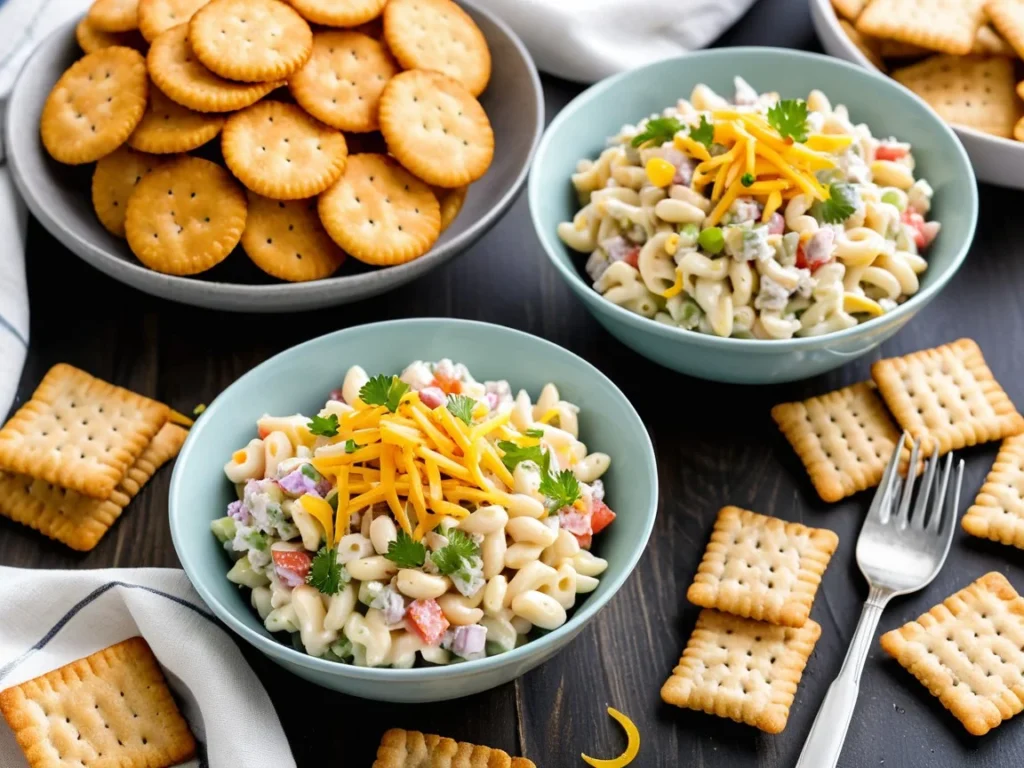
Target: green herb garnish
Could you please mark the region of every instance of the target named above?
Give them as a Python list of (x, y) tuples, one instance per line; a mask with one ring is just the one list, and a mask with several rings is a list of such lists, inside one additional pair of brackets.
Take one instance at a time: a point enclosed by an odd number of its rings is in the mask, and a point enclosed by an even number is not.
[(533, 438), (540, 438), (544, 436), (543, 430), (531, 428), (525, 431), (525, 436)]
[(306, 426), (313, 435), (327, 437), (332, 437), (337, 435), (339, 426), (339, 421), (336, 414), (331, 413), (326, 417), (314, 415)]
[(449, 412), (454, 416), (458, 418), (468, 425), (472, 423), (472, 411), (476, 403), (474, 399), (464, 395), (449, 395), (446, 407)]
[(359, 391), (359, 398), (369, 405), (386, 406), (390, 412), (395, 413), (403, 395), (409, 390), (409, 385), (402, 381), (396, 376), (377, 375), (371, 378)]
[(503, 452), (502, 461), (509, 471), (514, 471), (517, 465), (523, 461), (530, 461), (536, 464), (546, 472), (550, 462), (548, 455), (544, 453), (539, 445), (529, 446), (521, 446), (509, 441), (499, 441), (496, 446)]
[(855, 212), (858, 198), (857, 192), (852, 185), (841, 182), (833, 182), (829, 187), (829, 198), (823, 201), (816, 201), (811, 208), (811, 215), (825, 223), (836, 224), (844, 221)]
[(300, 468), (301, 474), (315, 482), (322, 481), (323, 477), (312, 464), (303, 464)]
[(689, 136), (706, 147), (710, 148), (713, 142), (714, 136), (714, 126), (708, 122), (705, 115), (701, 115), (701, 117), (699, 125), (690, 129)]
[(387, 553), (383, 556), (402, 568), (419, 568), (424, 564), (426, 555), (426, 547), (420, 542), (415, 540), (403, 530), (399, 530), (397, 538), (390, 542)]
[(346, 440), (344, 447), (347, 454), (353, 453), (358, 450), (360, 446), (351, 438)]
[(564, 470), (555, 475), (545, 472), (542, 476), (539, 488), (540, 493), (552, 501), (554, 511), (567, 506), (571, 506), (581, 495), (579, 483), (572, 471)]
[(808, 136), (807, 127), (808, 111), (806, 103), (802, 100), (782, 100), (768, 110), (767, 119), (770, 125), (784, 138), (789, 138), (796, 142), (806, 142)]
[(649, 142), (655, 142), (659, 146), (672, 139), (676, 133), (683, 129), (684, 125), (677, 119), (673, 117), (650, 118), (645, 125), (643, 131), (632, 139), (632, 147), (638, 147)]
[(465, 533), (457, 529), (451, 529), (445, 534), (449, 544), (431, 554), (431, 559), (442, 575), (450, 575), (462, 569), (464, 561), (468, 561), (479, 554), (479, 546)]
[(337, 562), (336, 549), (324, 546), (320, 549), (313, 558), (306, 582), (321, 592), (328, 595), (335, 595), (340, 591), (342, 580), (342, 565)]

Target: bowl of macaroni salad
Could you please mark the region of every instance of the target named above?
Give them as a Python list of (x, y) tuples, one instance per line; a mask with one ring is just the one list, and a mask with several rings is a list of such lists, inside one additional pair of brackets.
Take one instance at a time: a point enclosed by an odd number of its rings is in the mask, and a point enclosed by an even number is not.
[[(634, 472), (654, 477), (653, 451), (637, 415), (613, 385), (579, 359), (551, 344), (507, 329), (460, 321), (427, 320), (386, 323), (343, 331), (290, 350), (247, 374), (205, 411), (189, 441), (202, 456), (202, 479), (191, 481), (199, 466), (187, 448), (171, 486), (172, 530), (187, 573), (216, 613), (263, 651), (307, 679), (361, 696), (398, 701), (423, 701), (466, 695), (507, 681), (540, 662), (571, 639), (624, 580), (647, 540), (656, 504), (656, 482), (636, 499)], [(496, 375), (513, 360), (530, 360), (538, 371), (525, 377)], [(220, 502), (194, 510), (196, 481)], [(218, 484), (205, 462), (221, 449)], [(238, 439), (228, 445), (220, 422), (229, 419)], [(244, 427), (238, 414), (265, 405)], [(629, 493), (614, 482), (623, 477)]]
[(897, 84), (822, 57), (787, 51), (733, 49), (693, 54), (622, 75), (588, 90), (555, 119), (543, 141), (531, 174), (530, 199), (535, 226), (548, 255), (605, 327), (642, 353), (677, 370), (706, 378), (747, 383), (784, 381), (821, 373), (871, 349), (898, 329), (949, 280), (964, 257), (974, 229), (978, 202), (968, 161), (952, 133), (917, 98)]

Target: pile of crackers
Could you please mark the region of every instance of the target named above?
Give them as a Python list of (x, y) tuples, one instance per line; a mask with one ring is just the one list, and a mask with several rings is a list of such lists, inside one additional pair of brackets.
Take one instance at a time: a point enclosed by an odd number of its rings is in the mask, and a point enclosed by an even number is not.
[(92, 550), (132, 499), (161, 466), (177, 455), (188, 433), (171, 419), (179, 418), (167, 405), (101, 380), (67, 364), (57, 364), (48, 372), (28, 403), (21, 407), (0, 430), (0, 514), (80, 551)]
[(43, 144), (54, 159), (70, 165), (96, 163), (92, 184), (92, 202), (102, 226), (126, 242), (145, 267), (172, 275), (196, 275), (221, 263), (240, 244), (253, 263), (270, 276), (289, 281), (316, 280), (335, 274), (348, 254), (374, 267), (401, 264), (425, 255), (461, 209), (469, 185), (485, 174), (493, 159), (494, 135), (488, 118), (477, 98), (490, 79), (491, 59), (486, 40), (472, 19), (450, 0), (289, 0), (96, 0), (75, 31), (85, 55), (63, 74), (45, 102), (40, 127)]
[(1024, 0), (832, 0), (842, 30), (872, 63), (924, 99), (946, 122), (974, 129), (997, 136), (1024, 141), (1024, 87), (1020, 62), (1024, 57)]
[(660, 691), (664, 702), (732, 719), (774, 734), (783, 732), (804, 669), (822, 630), (819, 625), (808, 617), (824, 572), (840, 540), (836, 534), (729, 506), (720, 510), (712, 535), (687, 598), (690, 602), (703, 608), (679, 663)]

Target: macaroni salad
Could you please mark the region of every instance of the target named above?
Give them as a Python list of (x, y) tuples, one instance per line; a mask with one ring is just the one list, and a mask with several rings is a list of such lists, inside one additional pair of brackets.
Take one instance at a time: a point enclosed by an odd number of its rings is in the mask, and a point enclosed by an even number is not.
[(613, 521), (616, 514), (605, 504), (601, 477), (611, 464), (608, 454), (590, 451), (578, 438), (578, 407), (562, 400), (554, 384), (546, 384), (535, 403), (524, 390), (513, 397), (508, 381), (476, 382), (464, 365), (444, 359), (436, 363), (413, 362), (399, 375), (370, 376), (354, 365), (317, 416), (263, 417), (257, 423), (259, 436), (234, 453), (223, 469), (238, 495), (211, 528), (234, 562), (226, 578), (251, 590), (251, 603), (270, 632), (291, 632), (295, 646), (313, 656), (364, 666), (413, 667), (418, 657), (435, 665), (503, 653), (526, 641), (533, 627), (551, 631), (564, 623), (579, 594), (593, 592), (608, 562), (590, 553), (592, 539)]
[(558, 235), (571, 249), (589, 254), (585, 268), (595, 290), (617, 305), (662, 323), (724, 337), (780, 339), (834, 332), (886, 313), (917, 291), (928, 262), (921, 255), (938, 233), (939, 222), (927, 221), (933, 190), (925, 179), (915, 179), (912, 146), (894, 138), (876, 139), (866, 124), (853, 124), (844, 105), (833, 107), (823, 92), (813, 90), (806, 100), (781, 100), (776, 93), (759, 94), (739, 76), (731, 103), (704, 85), (697, 85), (689, 98), (632, 126), (625, 126), (596, 160), (580, 160), (572, 180), (582, 206), (572, 221), (559, 224)]

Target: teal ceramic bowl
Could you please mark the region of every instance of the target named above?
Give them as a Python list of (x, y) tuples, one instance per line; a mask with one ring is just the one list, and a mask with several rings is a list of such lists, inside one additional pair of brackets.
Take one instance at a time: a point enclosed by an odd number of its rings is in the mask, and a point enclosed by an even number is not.
[[(650, 536), (657, 510), (658, 482), (654, 451), (646, 429), (626, 397), (610, 380), (582, 359), (547, 341), (506, 327), (452, 319), (413, 319), (359, 326), (323, 336), (286, 351), (262, 363), (225, 390), (199, 418), (177, 460), (171, 482), (169, 501), (170, 526), (175, 550), (191, 582), (213, 612), (238, 635), (285, 668), (314, 683), (359, 697), (394, 702), (438, 701), (472, 694), (509, 682), (540, 664), (567, 645), (618, 591), (638, 561)], [(451, 666), (407, 669), (363, 668), (335, 663), (306, 655), (267, 632), (244, 592), (224, 577), (231, 563), (208, 528), (211, 521), (221, 515), (234, 494), (221, 469), (233, 451), (255, 436), (255, 421), (263, 414), (316, 413), (353, 363), (371, 372), (400, 372), (411, 360), (438, 360), (444, 356), (465, 363), (478, 380), (508, 378), (514, 391), (523, 387), (535, 398), (547, 381), (555, 382), (564, 398), (580, 406), (580, 435), (592, 450), (603, 450), (613, 456), (611, 468), (605, 478), (608, 502), (619, 516), (596, 540), (594, 552), (610, 562), (597, 590), (582, 597), (565, 625), (507, 653)]]
[[(975, 178), (968, 157), (954, 134), (923, 101), (894, 81), (836, 59), (813, 54), (770, 48), (732, 48), (702, 51), (648, 65), (598, 83), (573, 100), (549, 125), (532, 164), (528, 192), (532, 220), (541, 243), (554, 266), (599, 322), (625, 345), (668, 368), (701, 378), (732, 383), (764, 384), (796, 380), (822, 373), (869, 352), (898, 331), (948, 283), (964, 260), (974, 235), (978, 206)], [(694, 84), (704, 83), (724, 94), (732, 93), (732, 77), (740, 74), (758, 91), (777, 91), (785, 98), (805, 98), (814, 87), (826, 93), (833, 104), (846, 104), (855, 123), (867, 123), (875, 136), (894, 136), (913, 144), (918, 176), (927, 178), (935, 190), (931, 217), (942, 222), (942, 231), (926, 255), (930, 263), (918, 293), (890, 313), (843, 331), (823, 336), (774, 341), (720, 338), (663, 325), (610, 303), (594, 291), (582, 268), (585, 258), (562, 244), (555, 231), (559, 222), (570, 220), (579, 208), (570, 179), (580, 158), (595, 158), (619, 129), (688, 96)]]

